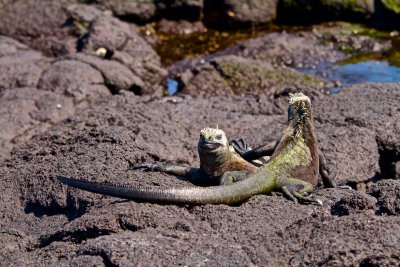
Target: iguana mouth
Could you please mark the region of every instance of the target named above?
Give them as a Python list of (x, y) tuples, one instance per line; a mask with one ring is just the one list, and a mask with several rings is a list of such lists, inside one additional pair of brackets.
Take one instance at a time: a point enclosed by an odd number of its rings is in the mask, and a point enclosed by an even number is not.
[(209, 150), (217, 149), (218, 148), (222, 146), (222, 144), (221, 143), (210, 140), (204, 140), (200, 143), (202, 144), (198, 147), (203, 148)]

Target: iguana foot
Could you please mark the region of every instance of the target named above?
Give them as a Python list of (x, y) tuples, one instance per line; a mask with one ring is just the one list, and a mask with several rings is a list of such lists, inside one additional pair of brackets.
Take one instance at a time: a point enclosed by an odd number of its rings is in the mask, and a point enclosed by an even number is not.
[(319, 199), (310, 197), (311, 196), (303, 196), (297, 192), (295, 191), (291, 193), (296, 197), (294, 198), (296, 198), (301, 202), (309, 204), (315, 204), (321, 206), (323, 206), (323, 202)]
[(240, 139), (236, 140), (232, 140), (230, 143), (230, 144), (235, 150), (238, 154), (242, 156), (247, 152), (251, 150), (248, 146), (241, 137)]
[(296, 203), (300, 202), (306, 204), (314, 204), (322, 206), (323, 204), (321, 200), (314, 198), (309, 197), (311, 196), (305, 196), (298, 192), (301, 191), (305, 194), (308, 192), (312, 192), (312, 186), (307, 183), (303, 182), (301, 183), (288, 185), (286, 186), (282, 186), (281, 189), (285, 196), (292, 200)]

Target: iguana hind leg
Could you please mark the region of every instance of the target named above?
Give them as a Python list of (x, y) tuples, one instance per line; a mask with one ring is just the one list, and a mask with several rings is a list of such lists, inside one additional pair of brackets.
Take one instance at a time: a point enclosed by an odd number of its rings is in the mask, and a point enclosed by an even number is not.
[(287, 180), (284, 185), (281, 186), (281, 190), (284, 194), (287, 197), (295, 202), (299, 202), (307, 204), (313, 204), (322, 205), (322, 201), (318, 199), (315, 199), (305, 195), (313, 192), (313, 187), (310, 183), (297, 179), (296, 179), (290, 178), (292, 179), (287, 179)]
[(325, 188), (333, 188), (337, 187), (336, 183), (334, 180), (334, 175), (331, 174), (331, 172), (327, 166), (325, 158), (321, 151), (319, 151), (319, 170), (322, 181)]
[(349, 186), (347, 185), (338, 186), (335, 181), (334, 179), (335, 175), (333, 175), (331, 171), (327, 166), (327, 164), (324, 156), (320, 150), (319, 153), (319, 170), (322, 181), (325, 188), (337, 188), (351, 190), (353, 189)]

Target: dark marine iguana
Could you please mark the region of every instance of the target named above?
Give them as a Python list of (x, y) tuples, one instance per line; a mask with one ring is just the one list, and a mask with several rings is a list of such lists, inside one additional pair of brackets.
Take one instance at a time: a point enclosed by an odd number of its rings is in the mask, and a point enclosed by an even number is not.
[(310, 99), (301, 93), (290, 96), (288, 113), (289, 125), (267, 163), (246, 179), (238, 182), (226, 185), (207, 187), (172, 188), (154, 187), (141, 187), (92, 182), (59, 176), (57, 177), (61, 182), (70, 186), (97, 193), (140, 201), (168, 204), (231, 204), (243, 201), (254, 195), (276, 191), (281, 191), (288, 197), (297, 203), (298, 199), (303, 202), (321, 204), (320, 200), (310, 199), (304, 195), (312, 192), (317, 183), (319, 168), (319, 154), (312, 121), (312, 112)]
[(258, 163), (253, 160), (260, 160), (258, 159), (254, 159), (249, 162), (239, 155), (232, 146), (230, 146), (226, 135), (224, 131), (220, 129), (210, 128), (205, 128), (201, 130), (197, 147), (200, 161), (200, 168), (186, 167), (161, 163), (149, 163), (145, 162), (133, 165), (133, 169), (143, 169), (147, 171), (157, 171), (166, 173), (172, 175), (183, 177), (188, 180), (197, 185), (220, 185), (229, 184), (240, 180), (249, 174), (257, 172), (262, 163)]

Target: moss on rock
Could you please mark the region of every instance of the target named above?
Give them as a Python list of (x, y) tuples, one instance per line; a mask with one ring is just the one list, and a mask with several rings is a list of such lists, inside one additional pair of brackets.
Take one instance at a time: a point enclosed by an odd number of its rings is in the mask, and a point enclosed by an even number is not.
[(391, 41), (386, 38), (387, 33), (380, 32), (376, 30), (369, 29), (359, 24), (354, 24), (343, 22), (337, 22), (335, 23), (329, 23), (318, 25), (313, 27), (313, 33), (323, 44), (328, 46), (350, 54), (369, 53), (380, 53), (388, 51), (392, 46)]
[(301, 73), (293, 69), (288, 68), (274, 67), (272, 64), (256, 60), (242, 58), (235, 56), (227, 56), (215, 59), (212, 63), (222, 76), (235, 94), (239, 95), (247, 93), (257, 93), (262, 92), (273, 93), (287, 87), (304, 88), (327, 89), (327, 83), (323, 80), (315, 76)]

